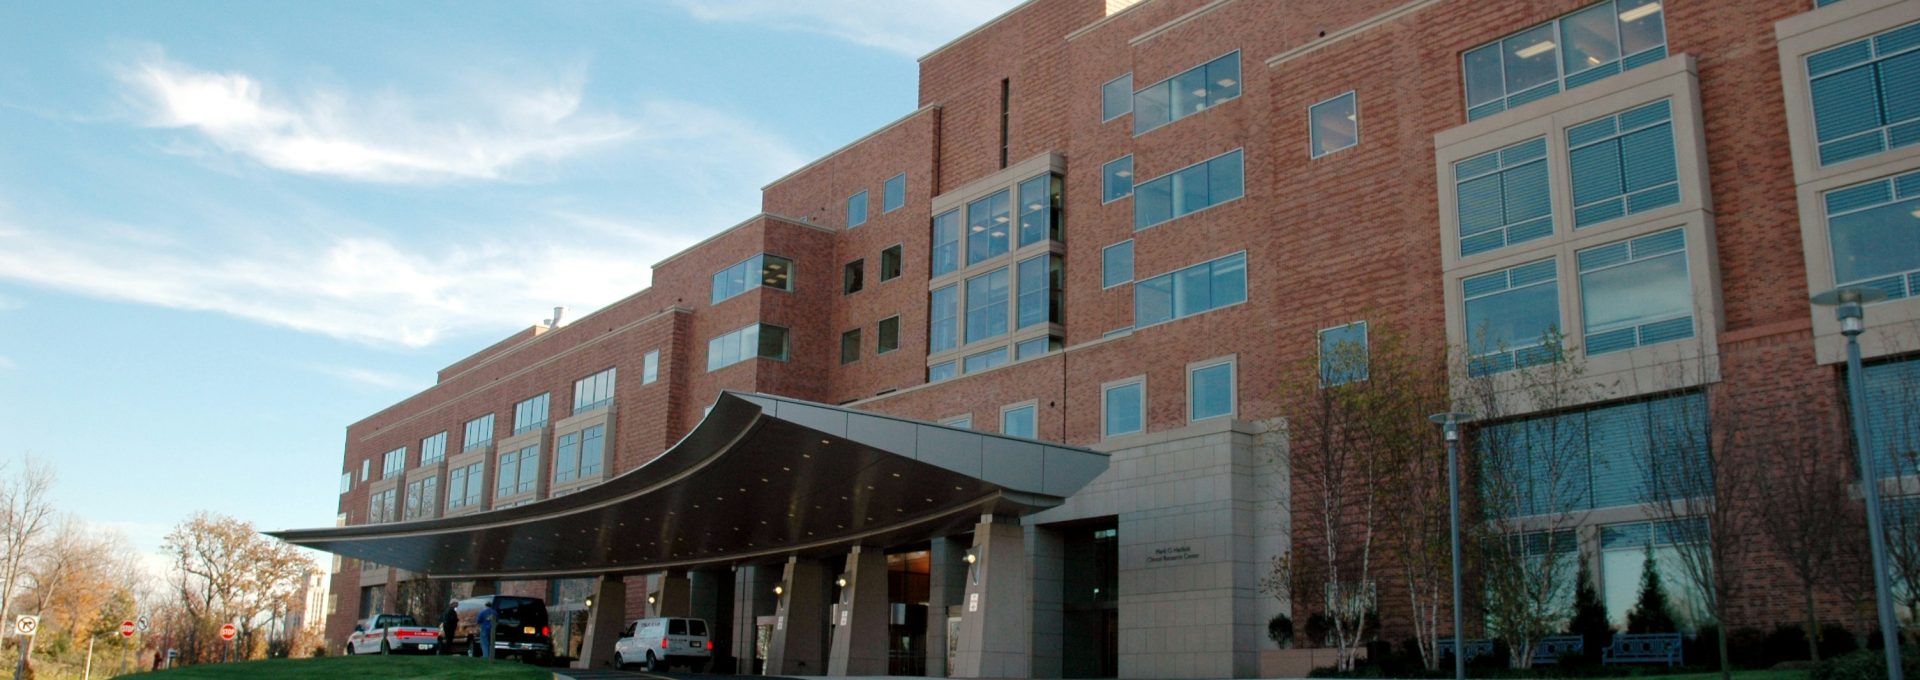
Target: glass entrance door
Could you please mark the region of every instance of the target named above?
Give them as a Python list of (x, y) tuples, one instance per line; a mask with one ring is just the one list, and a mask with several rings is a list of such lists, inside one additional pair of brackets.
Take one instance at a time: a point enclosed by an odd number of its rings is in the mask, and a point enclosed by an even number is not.
[(926, 676), (926, 635), (928, 620), (929, 598), (930, 553), (926, 549), (887, 554), (889, 615), (888, 630), (888, 674), (894, 676)]

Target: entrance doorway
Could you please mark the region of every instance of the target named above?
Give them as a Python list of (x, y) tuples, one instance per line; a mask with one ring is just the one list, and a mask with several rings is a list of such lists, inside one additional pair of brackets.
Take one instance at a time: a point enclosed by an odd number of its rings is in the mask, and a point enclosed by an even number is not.
[(1118, 675), (1118, 580), (1117, 521), (1112, 517), (1102, 522), (1062, 529), (1064, 568), (1062, 612), (1064, 647), (1062, 651), (1062, 675), (1067, 678), (1110, 678)]
[(931, 559), (929, 550), (923, 548), (887, 554), (887, 573), (889, 614), (888, 627), (888, 674), (894, 676), (926, 676), (927, 648), (926, 644), (929, 604)]

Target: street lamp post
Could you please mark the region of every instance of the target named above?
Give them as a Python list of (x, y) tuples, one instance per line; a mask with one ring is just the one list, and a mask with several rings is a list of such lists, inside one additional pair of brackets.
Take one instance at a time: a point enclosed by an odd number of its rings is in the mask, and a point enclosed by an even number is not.
[(1847, 349), (1847, 377), (1850, 419), (1863, 482), (1862, 487), (1867, 516), (1878, 614), (1889, 680), (1903, 680), (1898, 630), (1889, 592), (1886, 551), (1879, 497), (1879, 485), (1868, 437), (1869, 426), (1865, 409), (1865, 389), (1858, 338), (1864, 329), (1864, 305), (1886, 298), (1885, 292), (1875, 288), (1854, 286), (1835, 289), (1814, 295), (1810, 300), (1816, 305), (1835, 308)]
[(1459, 509), (1458, 456), (1459, 425), (1473, 419), (1474, 415), (1462, 412), (1444, 412), (1430, 416), (1430, 420), (1442, 426), (1447, 449), (1447, 458), (1451, 536), (1452, 578), (1452, 609), (1455, 647), (1454, 662), (1454, 677), (1458, 680), (1465, 680), (1465, 659), (1464, 630), (1462, 613), (1461, 546)]

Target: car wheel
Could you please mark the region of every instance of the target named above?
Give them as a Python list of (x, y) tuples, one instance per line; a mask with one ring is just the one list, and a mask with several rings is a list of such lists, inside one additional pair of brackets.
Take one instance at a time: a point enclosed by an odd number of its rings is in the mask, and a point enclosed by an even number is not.
[(627, 666), (623, 656), (617, 652), (613, 660), (613, 666), (615, 670), (622, 670)]
[(355, 654), (355, 645), (352, 641), (348, 641), (345, 647), (345, 655), (351, 656)]
[(648, 651), (643, 668), (648, 672), (659, 672), (664, 670), (663, 665), (654, 655), (651, 651)]

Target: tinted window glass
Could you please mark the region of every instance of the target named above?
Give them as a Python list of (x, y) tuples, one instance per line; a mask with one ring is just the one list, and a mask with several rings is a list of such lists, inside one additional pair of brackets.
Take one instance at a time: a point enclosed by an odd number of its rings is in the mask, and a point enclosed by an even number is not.
[(683, 619), (670, 619), (668, 622), (668, 635), (687, 635), (687, 621)]

